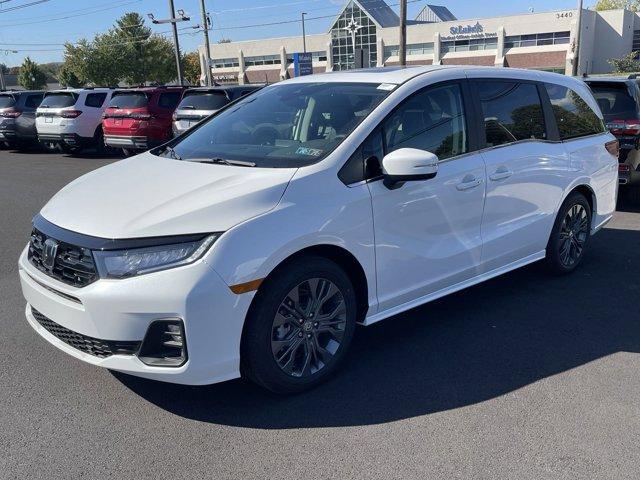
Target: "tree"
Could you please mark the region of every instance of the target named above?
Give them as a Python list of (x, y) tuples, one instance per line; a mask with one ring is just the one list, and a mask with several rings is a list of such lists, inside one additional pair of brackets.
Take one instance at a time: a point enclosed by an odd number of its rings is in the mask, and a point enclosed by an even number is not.
[(66, 63), (64, 63), (60, 68), (57, 75), (57, 79), (61, 86), (66, 87), (75, 88), (79, 88), (83, 86), (86, 82), (79, 78), (75, 73), (71, 66)]
[(598, 0), (595, 6), (595, 10), (598, 11), (620, 9), (626, 9), (634, 11), (640, 11), (640, 0)]
[(18, 84), (28, 90), (34, 90), (44, 88), (46, 85), (46, 75), (38, 65), (38, 64), (30, 59), (30, 57), (26, 57), (20, 67), (18, 78)]
[(200, 64), (200, 60), (198, 52), (191, 52), (186, 54), (183, 59), (184, 75), (186, 79), (190, 84), (195, 85), (200, 85), (201, 69)]
[(176, 77), (172, 43), (161, 35), (152, 34), (151, 29), (144, 25), (144, 19), (137, 13), (126, 13), (116, 21), (115, 25), (105, 33), (98, 34), (91, 40), (83, 39), (74, 44), (65, 44), (65, 63), (77, 78), (93, 85), (112, 86), (124, 82), (130, 85), (139, 85), (147, 83), (167, 83)]
[(622, 57), (615, 59), (609, 59), (608, 62), (613, 68), (615, 73), (623, 73), (636, 72), (640, 71), (640, 63), (638, 60), (638, 52), (632, 52)]
[(0, 63), (0, 71), (1, 69), (2, 73), (7, 74), (9, 73), (9, 69), (4, 63)]

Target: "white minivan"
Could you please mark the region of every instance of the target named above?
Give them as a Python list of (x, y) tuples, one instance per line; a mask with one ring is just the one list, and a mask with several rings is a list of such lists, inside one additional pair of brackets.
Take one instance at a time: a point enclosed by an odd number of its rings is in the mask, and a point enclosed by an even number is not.
[(111, 164), (75, 180), (54, 196), (33, 220), (33, 233), (18, 263), (28, 322), (45, 340), (80, 360), (129, 374), (181, 384), (207, 384), (244, 376), (275, 392), (290, 393), (314, 386), (332, 374), (345, 357), (357, 324), (367, 325), (541, 259), (553, 273), (569, 273), (580, 264), (591, 236), (613, 217), (618, 189), (617, 141), (604, 127), (602, 116), (587, 86), (577, 79), (549, 73), (500, 68), (430, 66), (376, 69), (307, 76), (274, 84), (231, 104), (184, 135), (146, 153)]

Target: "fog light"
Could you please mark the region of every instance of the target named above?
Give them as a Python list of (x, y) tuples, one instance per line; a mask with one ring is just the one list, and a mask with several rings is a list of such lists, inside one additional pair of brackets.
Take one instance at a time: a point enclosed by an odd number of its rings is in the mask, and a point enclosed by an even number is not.
[(184, 332), (184, 326), (181, 319), (155, 320), (149, 327), (146, 334), (139, 351), (138, 356), (141, 361), (147, 365), (152, 366), (179, 367), (186, 362), (187, 358), (186, 340)]

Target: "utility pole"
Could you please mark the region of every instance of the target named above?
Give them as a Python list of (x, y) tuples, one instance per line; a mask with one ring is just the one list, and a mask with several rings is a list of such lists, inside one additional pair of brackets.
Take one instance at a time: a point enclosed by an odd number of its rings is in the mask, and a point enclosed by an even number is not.
[(0, 91), (2, 91), (6, 90), (6, 84), (5, 80), (4, 73), (2, 66), (0, 66)]
[(399, 37), (399, 63), (402, 67), (406, 65), (406, 18), (407, 0), (400, 0), (400, 14)]
[(302, 32), (303, 48), (303, 52), (306, 53), (306, 43), (305, 24), (305, 18), (306, 12), (302, 12), (301, 14)]
[(153, 14), (149, 13), (148, 16), (154, 24), (163, 24), (170, 23), (172, 26), (175, 50), (176, 66), (177, 64), (178, 81), (179, 85), (184, 85), (179, 44), (177, 28), (177, 22), (190, 21), (190, 17), (186, 17), (183, 10), (178, 10), (179, 17), (175, 17), (174, 0), (169, 0), (169, 8), (170, 18), (168, 19), (159, 20), (155, 19)]
[(206, 85), (211, 87), (212, 83), (210, 62), (211, 58), (209, 38), (208, 32), (210, 24), (206, 13), (205, 0), (200, 0), (201, 12), (203, 29), (205, 46), (205, 50), (206, 58), (205, 57), (206, 73), (205, 77), (206, 79)]
[(576, 28), (576, 32), (574, 48), (574, 52), (572, 70), (572, 75), (577, 76), (579, 72), (579, 54), (581, 35), (582, 12), (583, 10), (583, 0), (578, 0), (578, 10)]

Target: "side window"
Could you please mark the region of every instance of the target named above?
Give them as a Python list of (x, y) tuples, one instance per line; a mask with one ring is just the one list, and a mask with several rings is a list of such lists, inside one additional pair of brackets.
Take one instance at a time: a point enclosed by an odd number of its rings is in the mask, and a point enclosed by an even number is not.
[(85, 102), (85, 106), (96, 108), (100, 108), (103, 104), (106, 98), (107, 94), (105, 93), (92, 93), (87, 95)]
[(469, 151), (469, 144), (461, 88), (456, 84), (449, 84), (426, 89), (411, 96), (386, 119), (383, 125), (383, 132), (387, 153), (400, 148), (415, 148), (432, 152), (441, 160), (463, 154)]
[(43, 94), (32, 94), (34, 95), (29, 95), (25, 101), (25, 107), (30, 108), (37, 108), (40, 104), (43, 98)]
[(536, 84), (505, 81), (477, 81), (475, 86), (480, 99), (485, 131), (485, 147), (491, 147), (529, 139), (545, 139), (546, 135), (544, 117), (542, 105)]
[(545, 86), (550, 98), (553, 112), (558, 128), (561, 140), (565, 140), (595, 134), (601, 133), (605, 131), (604, 123), (585, 101), (574, 91), (566, 87), (559, 85), (546, 83)]
[(348, 185), (367, 179), (375, 178), (382, 174), (381, 165), (382, 159), (384, 155), (384, 151), (381, 131), (378, 129), (367, 137), (367, 138), (354, 153), (340, 170), (338, 176), (342, 182)]
[(180, 92), (168, 92), (160, 94), (158, 101), (158, 106), (161, 108), (170, 108), (172, 109), (176, 107), (180, 99)]

